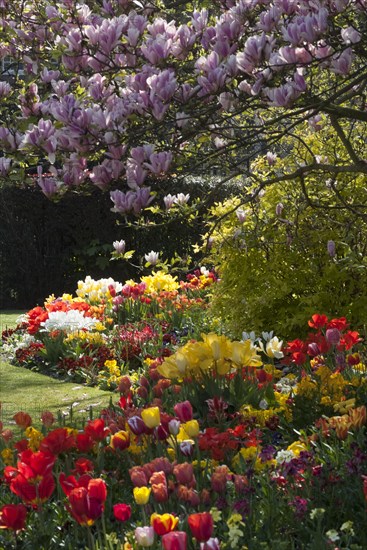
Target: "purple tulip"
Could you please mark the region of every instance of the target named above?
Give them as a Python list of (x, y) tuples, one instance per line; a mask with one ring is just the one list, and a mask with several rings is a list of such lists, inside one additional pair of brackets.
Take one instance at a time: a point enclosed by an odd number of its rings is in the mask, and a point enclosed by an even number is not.
[(184, 441), (179, 445), (181, 453), (186, 457), (191, 457), (193, 453), (194, 449), (194, 447), (192, 443), (190, 441), (186, 440), (187, 441)]
[(129, 418), (127, 422), (130, 429), (134, 434), (138, 436), (143, 434), (146, 433), (146, 427), (141, 417), (137, 416), (134, 416)]
[(335, 328), (330, 328), (332, 329), (327, 329), (326, 332), (325, 336), (328, 343), (332, 345), (336, 345), (340, 342), (341, 334), (339, 330)]

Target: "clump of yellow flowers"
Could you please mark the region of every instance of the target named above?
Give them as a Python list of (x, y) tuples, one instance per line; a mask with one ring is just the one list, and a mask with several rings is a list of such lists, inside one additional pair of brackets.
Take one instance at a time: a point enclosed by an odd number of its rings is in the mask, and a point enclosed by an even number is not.
[(87, 301), (92, 304), (95, 303), (99, 303), (103, 300), (112, 301), (111, 289), (115, 294), (121, 291), (123, 285), (120, 283), (113, 280), (112, 278), (95, 280), (88, 276), (87, 276), (84, 281), (78, 281), (78, 287), (76, 293), (78, 297), (83, 299)]
[(156, 272), (153, 271), (152, 275), (146, 276), (141, 277), (141, 281), (146, 285), (145, 294), (153, 294), (158, 293), (161, 291), (166, 291), (170, 292), (178, 290), (180, 286), (177, 281), (177, 277), (174, 277), (168, 273), (160, 270)]
[(182, 347), (174, 354), (166, 359), (157, 369), (160, 374), (166, 378), (173, 379), (182, 378), (189, 375), (191, 376), (200, 375), (205, 372), (211, 370), (221, 375), (225, 375), (235, 369), (248, 366), (255, 367), (262, 366), (262, 361), (256, 349), (250, 340), (244, 341), (232, 341), (225, 336), (212, 333), (201, 335), (203, 340), (198, 342), (189, 342)]

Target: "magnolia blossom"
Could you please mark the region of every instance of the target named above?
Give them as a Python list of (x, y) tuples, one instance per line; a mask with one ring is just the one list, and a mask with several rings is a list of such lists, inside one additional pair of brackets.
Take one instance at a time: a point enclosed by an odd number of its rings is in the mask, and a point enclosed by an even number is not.
[(190, 198), (190, 195), (188, 194), (180, 193), (176, 195), (174, 199), (174, 203), (180, 206), (186, 205)]
[(11, 159), (4, 157), (0, 157), (0, 175), (4, 177), (5, 176), (6, 176), (10, 168), (11, 163)]
[(85, 317), (83, 312), (76, 310), (71, 310), (67, 311), (60, 311), (50, 312), (47, 320), (41, 323), (41, 331), (48, 332), (55, 330), (61, 330), (69, 332), (79, 330), (93, 330), (98, 321), (99, 320), (89, 317)]
[(333, 240), (329, 240), (327, 243), (327, 249), (329, 256), (333, 258), (336, 254), (336, 250), (335, 243)]
[(159, 255), (159, 253), (152, 251), (150, 252), (144, 256), (146, 261), (147, 262), (154, 266), (155, 265), (158, 263)]
[(54, 178), (53, 178), (42, 177), (38, 178), (37, 182), (45, 196), (50, 199), (56, 195), (57, 195), (59, 191), (63, 184), (62, 183), (55, 180)]
[[(111, 194), (114, 212), (139, 215), (152, 199), (150, 192), (142, 189), (145, 180), (163, 178), (178, 158), (178, 166), (190, 167), (190, 156), (198, 144), (199, 160), (213, 152), (203, 144), (211, 134), (218, 159), (230, 149), (241, 151), (247, 142), (262, 142), (272, 148), (283, 139), (277, 129), (283, 124), (301, 128), (305, 115), (304, 110), (294, 112), (290, 121), (286, 112), (307, 91), (314, 100), (309, 122), (315, 130), (321, 129), (318, 119), (330, 110), (329, 99), (340, 96), (346, 75), (362, 66), (366, 40), (363, 23), (366, 0), (272, 0), (228, 0), (210, 3), (210, 9), (188, 12), (186, 3), (177, 22), (170, 7), (164, 12), (157, 13), (152, 2), (120, 0), (97, 2), (73, 2), (69, 0), (52, 5), (46, 0), (27, 4), (27, 11), (17, 9), (18, 2), (0, 1), (5, 6), (1, 57), (15, 59), (8, 73), (14, 75), (14, 83), (0, 82), (0, 94), (6, 110), (10, 93), (15, 116), (5, 118), (6, 126), (0, 127), (0, 147), (14, 156), (12, 168), (17, 169), (21, 150), (27, 152), (20, 161), (27, 166), (47, 162), (57, 166), (58, 174), (66, 185), (92, 184), (104, 190), (116, 181), (121, 189)], [(238, 110), (238, 115), (250, 122), (245, 134), (229, 135), (230, 119), (225, 115)], [(351, 120), (360, 118), (353, 106), (363, 99), (363, 87), (356, 82), (352, 96), (346, 96), (345, 108), (351, 108)], [(263, 108), (276, 107), (277, 114), (259, 129)], [(42, 182), (44, 194), (51, 197), (56, 189), (52, 181)], [(24, 89), (20, 68), (33, 77)], [(330, 82), (327, 91), (321, 89), (323, 80)], [(268, 153), (267, 159), (270, 166), (276, 161)], [(210, 128), (214, 123), (218, 129), (215, 135)], [(335, 166), (338, 170), (344, 164), (341, 159)], [(155, 139), (157, 150), (148, 142)], [(325, 76), (314, 79), (315, 72)], [(173, 203), (164, 201), (168, 210)], [(48, 55), (42, 55), (46, 43)]]
[(5, 98), (10, 94), (11, 90), (11, 88), (10, 84), (4, 81), (1, 81), (0, 84), (0, 98)]
[(236, 215), (240, 223), (244, 223), (244, 220), (245, 222), (247, 216), (246, 211), (240, 208), (239, 207), (236, 211)]
[(277, 159), (277, 154), (269, 151), (268, 153), (267, 151), (266, 157), (267, 161), (270, 166), (274, 165)]
[(175, 195), (167, 194), (163, 199), (165, 206), (166, 210), (168, 210), (172, 208), (175, 203), (176, 196)]
[(115, 241), (113, 242), (113, 246), (115, 250), (118, 254), (123, 254), (125, 251), (126, 244), (124, 240), (119, 240), (121, 241)]

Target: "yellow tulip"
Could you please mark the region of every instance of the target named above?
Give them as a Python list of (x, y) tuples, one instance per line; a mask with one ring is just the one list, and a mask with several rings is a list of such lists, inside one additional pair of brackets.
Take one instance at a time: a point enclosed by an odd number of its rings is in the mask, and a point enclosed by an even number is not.
[(181, 425), (181, 427), (186, 433), (189, 437), (190, 438), (194, 438), (198, 436), (200, 431), (200, 429), (199, 424), (197, 420), (191, 420)]
[(141, 487), (134, 487), (133, 491), (135, 502), (139, 505), (144, 505), (148, 503), (151, 491), (151, 488), (149, 488), (145, 486)]
[(288, 452), (289, 451), (292, 451), (297, 458), (299, 456), (301, 452), (306, 451), (307, 451), (307, 448), (305, 444), (300, 441), (297, 440), (287, 447)]
[(160, 411), (158, 407), (149, 407), (151, 408), (143, 409), (141, 412), (141, 416), (146, 426), (151, 429), (156, 427), (160, 425)]
[(223, 335), (218, 335), (215, 333), (210, 333), (206, 335), (202, 333), (202, 337), (206, 345), (210, 348), (214, 361), (217, 361), (221, 359), (227, 358), (230, 354), (230, 341)]
[(157, 372), (158, 370), (159, 374), (165, 378), (172, 379), (176, 379), (181, 377), (180, 371), (179, 371), (175, 362), (174, 355), (172, 355), (172, 356), (166, 359), (165, 359), (163, 363), (157, 367)]
[(263, 365), (260, 356), (257, 355), (256, 349), (253, 345), (250, 340), (245, 340), (247, 341), (241, 342), (237, 341), (231, 342), (231, 350), (230, 357), (235, 364), (239, 367), (247, 366), (251, 366), (255, 367)]
[(232, 367), (232, 365), (231, 361), (224, 359), (222, 359), (216, 362), (216, 370), (218, 374), (223, 375), (228, 374), (230, 371)]

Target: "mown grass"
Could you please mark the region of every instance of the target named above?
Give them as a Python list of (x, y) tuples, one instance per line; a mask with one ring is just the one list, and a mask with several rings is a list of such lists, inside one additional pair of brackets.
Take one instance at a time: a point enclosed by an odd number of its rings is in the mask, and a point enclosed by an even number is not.
[(6, 329), (15, 327), (16, 325), (16, 321), (21, 314), (26, 313), (22, 310), (1, 310), (0, 313), (0, 331), (6, 330)]
[[(96, 417), (100, 410), (109, 404), (111, 396), (115, 402), (118, 398), (111, 393), (73, 383), (65, 382), (53, 379), (47, 376), (36, 373), (29, 370), (11, 365), (6, 361), (0, 358), (0, 400), (1, 404), (0, 419), (6, 428), (14, 427), (13, 415), (21, 410), (30, 414), (36, 426), (40, 424), (40, 415), (42, 411), (49, 410), (56, 416), (65, 417), (66, 422), (74, 421), (81, 423), (88, 420), (90, 416)], [(14, 327), (21, 311), (0, 311), (0, 322), (1, 330)]]

